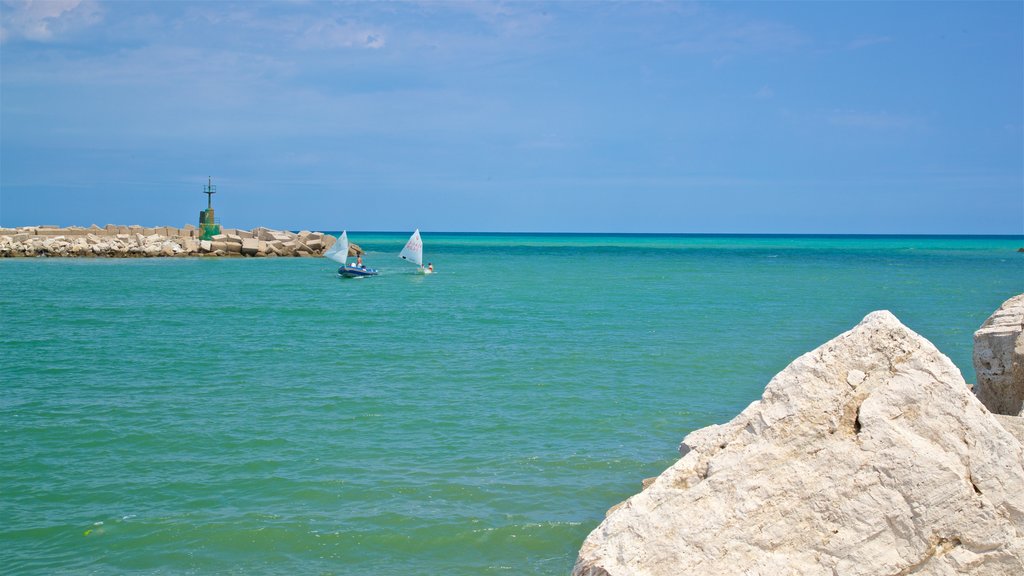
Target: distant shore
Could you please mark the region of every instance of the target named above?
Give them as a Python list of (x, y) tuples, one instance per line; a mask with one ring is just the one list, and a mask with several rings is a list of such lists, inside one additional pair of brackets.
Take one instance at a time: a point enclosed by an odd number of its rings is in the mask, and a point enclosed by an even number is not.
[(337, 240), (334, 236), (320, 232), (302, 231), (297, 233), (260, 227), (250, 230), (226, 229), (209, 239), (200, 239), (201, 231), (191, 224), (180, 227), (160, 227), (124, 226), (109, 224), (104, 227), (94, 225), (87, 227), (32, 226), (15, 228), (0, 228), (0, 257), (97, 257), (120, 258), (153, 257), (319, 257)]

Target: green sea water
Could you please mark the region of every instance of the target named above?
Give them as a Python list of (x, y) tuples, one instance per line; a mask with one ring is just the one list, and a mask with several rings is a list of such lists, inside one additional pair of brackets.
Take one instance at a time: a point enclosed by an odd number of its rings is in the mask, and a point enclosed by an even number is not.
[(770, 378), (798, 356), (853, 326), (872, 310), (887, 309), (950, 356), (971, 382), (972, 333), (1006, 298), (1024, 291), (1024, 238), (822, 237), (423, 234), (426, 255), (438, 272), (423, 278), (397, 256), (406, 234), (349, 233), (381, 276), (356, 280), (339, 279), (326, 259), (0, 259), (0, 572), (15, 574), (567, 574), (582, 541), (611, 506), (640, 490), (640, 482), (675, 462), (679, 440), (696, 428), (729, 420), (760, 395)]

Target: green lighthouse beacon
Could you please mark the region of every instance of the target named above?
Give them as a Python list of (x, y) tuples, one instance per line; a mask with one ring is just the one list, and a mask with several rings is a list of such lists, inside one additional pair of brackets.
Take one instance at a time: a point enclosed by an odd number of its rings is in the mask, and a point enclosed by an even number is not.
[(212, 178), (208, 176), (208, 184), (204, 189), (203, 193), (208, 195), (208, 205), (207, 209), (200, 211), (200, 240), (210, 240), (214, 236), (220, 234), (221, 230), (219, 225), (215, 223), (214, 212), (212, 205), (212, 196), (216, 191), (216, 187), (212, 185)]

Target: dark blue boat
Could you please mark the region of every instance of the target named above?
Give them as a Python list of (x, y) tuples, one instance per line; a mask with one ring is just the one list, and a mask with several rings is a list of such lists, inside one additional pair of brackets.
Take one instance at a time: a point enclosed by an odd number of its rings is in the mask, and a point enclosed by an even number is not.
[(342, 265), (338, 270), (338, 274), (347, 278), (356, 278), (374, 276), (378, 274), (377, 270), (363, 266), (351, 265)]
[(378, 274), (377, 269), (368, 268), (362, 264), (360, 255), (356, 264), (351, 265), (347, 262), (350, 244), (347, 236), (347, 232), (343, 231), (336, 242), (325, 253), (323, 256), (341, 264), (338, 270), (338, 274), (343, 277), (350, 278), (356, 278), (374, 276)]

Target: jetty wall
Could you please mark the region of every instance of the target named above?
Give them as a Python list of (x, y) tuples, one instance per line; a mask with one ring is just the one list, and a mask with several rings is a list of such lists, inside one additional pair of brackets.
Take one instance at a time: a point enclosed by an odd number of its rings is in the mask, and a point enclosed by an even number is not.
[[(251, 230), (227, 229), (210, 240), (201, 240), (199, 230), (191, 224), (180, 227), (162, 227), (122, 226), (109, 224), (104, 227), (94, 225), (87, 227), (34, 226), (14, 228), (0, 228), (0, 257), (170, 257), (320, 257), (337, 240), (334, 236), (320, 232), (302, 231), (297, 233), (260, 227)], [(362, 252), (356, 245), (350, 248), (350, 254)]]

